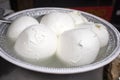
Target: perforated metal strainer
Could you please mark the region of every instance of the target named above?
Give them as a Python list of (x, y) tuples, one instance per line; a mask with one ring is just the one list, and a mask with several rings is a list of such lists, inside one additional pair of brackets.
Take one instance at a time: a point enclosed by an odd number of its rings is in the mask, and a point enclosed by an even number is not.
[[(31, 70), (39, 72), (51, 73), (58, 74), (63, 74), (80, 73), (85, 72), (100, 68), (109, 63), (119, 55), (120, 49), (120, 36), (118, 31), (113, 25), (106, 21), (102, 19), (91, 14), (85, 12), (79, 11), (80, 13), (90, 21), (97, 22), (97, 23), (101, 23), (106, 26), (106, 27), (108, 31), (110, 36), (108, 46), (104, 47), (106, 48), (101, 49), (97, 58), (96, 61), (88, 65), (73, 67), (66, 67), (59, 62), (55, 57), (55, 56), (51, 59), (45, 62), (40, 63), (36, 63), (28, 61), (26, 61), (15, 54), (12, 48), (13, 48), (11, 44), (7, 38), (6, 35), (7, 30), (9, 26), (8, 24), (0, 23), (0, 56), (10, 62), (18, 66)], [(39, 16), (53, 12), (57, 11), (60, 12), (65, 12), (65, 13), (74, 11), (76, 10), (61, 8), (34, 8), (36, 9), (31, 9), (25, 10), (18, 12), (17, 12), (6, 17), (4, 18), (6, 19), (13, 20), (17, 18), (18, 17), (25, 15), (32, 16), (38, 19), (39, 18), (40, 18)]]

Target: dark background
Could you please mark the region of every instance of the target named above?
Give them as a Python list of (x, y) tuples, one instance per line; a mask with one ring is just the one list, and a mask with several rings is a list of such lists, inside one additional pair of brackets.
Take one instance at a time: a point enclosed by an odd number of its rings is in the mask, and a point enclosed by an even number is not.
[[(109, 21), (114, 24), (119, 24), (120, 22), (120, 0), (10, 0), (10, 3), (11, 7), (14, 11), (18, 11), (31, 8), (44, 7), (58, 7), (69, 8), (85, 11), (91, 13)], [(119, 9), (119, 13), (118, 11)]]

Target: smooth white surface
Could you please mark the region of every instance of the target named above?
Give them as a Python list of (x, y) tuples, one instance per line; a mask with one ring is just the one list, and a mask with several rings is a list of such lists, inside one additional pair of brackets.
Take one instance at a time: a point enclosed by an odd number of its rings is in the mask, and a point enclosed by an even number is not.
[(58, 36), (65, 31), (72, 29), (76, 26), (75, 25), (72, 19), (67, 13), (53, 12), (54, 13), (50, 13), (44, 16), (42, 17), (44, 18), (42, 18), (40, 23), (44, 24), (51, 28)]
[(57, 37), (54, 32), (47, 27), (41, 24), (39, 25), (34, 25), (24, 30), (20, 35), (17, 40), (15, 44), (14, 49), (15, 50), (17, 54), (26, 59), (30, 59), (35, 61), (42, 60), (46, 59), (50, 57), (55, 53), (57, 45)]
[(64, 32), (59, 38), (58, 46), (57, 51), (57, 57), (66, 64), (70, 65), (71, 66), (75, 66), (88, 64), (92, 62), (96, 59), (96, 57), (98, 54), (100, 47), (99, 41), (97, 35), (93, 32), (88, 29), (84, 28), (78, 28), (80, 29), (76, 29)]
[(9, 27), (8, 32), (7, 30), (7, 35), (9, 39), (13, 42), (15, 42), (18, 37), (21, 33), (23, 30), (24, 32), (24, 28), (25, 29), (32, 25), (39, 24), (39, 22), (35, 19), (33, 17), (27, 16), (24, 16), (20, 17), (13, 21)]

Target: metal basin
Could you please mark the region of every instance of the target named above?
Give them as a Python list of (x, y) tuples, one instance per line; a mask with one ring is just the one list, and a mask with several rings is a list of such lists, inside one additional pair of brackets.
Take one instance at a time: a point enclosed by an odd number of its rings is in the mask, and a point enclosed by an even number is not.
[[(94, 62), (88, 65), (73, 67), (66, 67), (60, 64), (59, 63), (55, 58), (50, 60), (46, 63), (44, 62), (40, 64), (38, 63), (34, 63), (27, 61), (26, 61), (15, 54), (12, 48), (13, 48), (11, 44), (7, 38), (6, 35), (7, 30), (9, 26), (9, 24), (0, 23), (0, 56), (10, 62), (18, 66), (31, 70), (39, 72), (49, 73), (58, 74), (66, 74), (79, 73), (91, 71), (102, 67), (109, 63), (119, 55), (120, 49), (120, 36), (118, 31), (113, 25), (106, 21), (98, 17), (88, 13), (82, 11), (78, 11), (81, 12), (84, 17), (85, 17), (90, 21), (91, 21), (104, 24), (106, 27), (109, 33), (110, 37), (108, 45), (105, 48), (101, 49), (97, 58)], [(18, 12), (17, 12), (6, 17), (4, 18), (7, 19), (13, 20), (16, 19), (18, 17), (25, 15), (32, 16), (38, 19), (40, 18), (39, 16), (50, 13), (55, 11), (62, 12), (66, 12), (64, 13), (70, 12), (75, 10), (70, 9), (60, 8), (50, 8), (46, 7), (48, 8), (37, 8), (25, 10)]]

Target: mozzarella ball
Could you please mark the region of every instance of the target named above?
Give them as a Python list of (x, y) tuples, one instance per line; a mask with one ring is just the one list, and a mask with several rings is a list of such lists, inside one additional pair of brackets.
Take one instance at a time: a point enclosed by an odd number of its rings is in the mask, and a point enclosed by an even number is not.
[(83, 23), (88, 22), (88, 21), (85, 17), (81, 15), (81, 13), (77, 11), (72, 11), (74, 12), (70, 12), (69, 14), (72, 18), (75, 24), (75, 26), (77, 26)]
[(103, 47), (107, 45), (109, 40), (109, 34), (106, 28), (103, 24), (98, 23), (94, 23), (90, 22), (88, 23), (86, 23), (79, 25), (78, 29), (79, 28), (87, 28), (91, 29), (95, 34), (96, 32), (96, 34), (98, 37), (100, 42), (100, 46)]
[(22, 31), (32, 25), (39, 24), (39, 22), (35, 19), (33, 17), (27, 16), (24, 16), (20, 17), (13, 21), (9, 27), (8, 32), (7, 30), (7, 35), (9, 39), (13, 42), (15, 42), (18, 37)]
[(92, 63), (96, 58), (98, 54), (100, 48), (100, 44), (98, 38), (96, 34), (88, 29), (82, 28), (80, 29), (76, 29), (64, 32), (59, 38), (58, 41), (59, 39), (58, 43), (57, 54), (56, 54), (59, 59), (65, 64), (71, 66), (76, 66), (88, 64)]
[(69, 30), (74, 28), (74, 23), (71, 17), (66, 13), (54, 12), (55, 13), (51, 13), (44, 15), (46, 16), (42, 16), (44, 17), (42, 18), (40, 23), (43, 24), (44, 24), (52, 29), (58, 36), (65, 31)]
[(50, 29), (44, 25), (42, 24), (38, 25), (35, 25), (31, 26), (23, 31), (20, 35), (16, 41), (14, 48), (15, 52), (19, 55), (27, 60), (28, 59), (35, 61), (41, 60), (41, 61), (51, 57), (52, 56), (53, 56), (56, 50), (57, 46), (57, 37), (55, 33)]
[(109, 40), (109, 34), (106, 28), (103, 24), (97, 23), (95, 23), (95, 27), (97, 28), (94, 28), (94, 31), (97, 35), (100, 41), (100, 43), (101, 47), (103, 47), (107, 45)]

